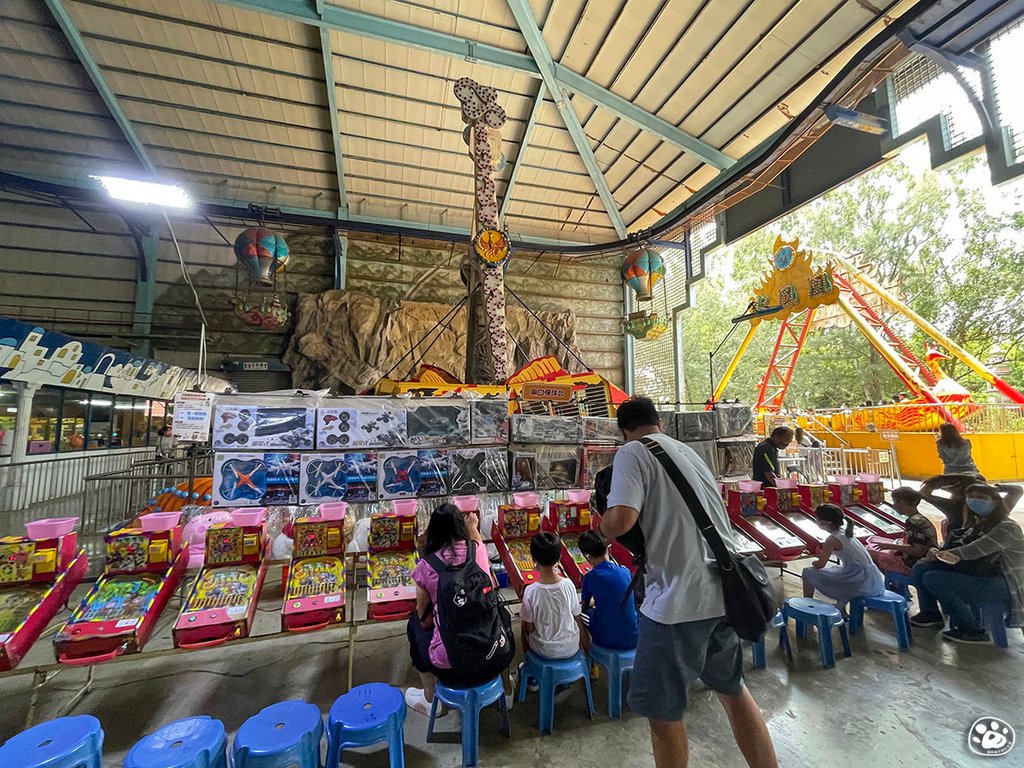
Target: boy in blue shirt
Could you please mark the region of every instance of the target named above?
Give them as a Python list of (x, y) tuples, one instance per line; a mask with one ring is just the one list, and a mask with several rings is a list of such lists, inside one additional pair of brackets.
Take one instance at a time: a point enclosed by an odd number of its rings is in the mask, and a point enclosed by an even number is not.
[(631, 576), (628, 569), (608, 560), (608, 544), (598, 531), (592, 530), (582, 534), (579, 539), (580, 550), (593, 569), (582, 578), (582, 609), (589, 618), (589, 631), (593, 644), (610, 650), (631, 650), (637, 647), (638, 633), (638, 617), (630, 586)]

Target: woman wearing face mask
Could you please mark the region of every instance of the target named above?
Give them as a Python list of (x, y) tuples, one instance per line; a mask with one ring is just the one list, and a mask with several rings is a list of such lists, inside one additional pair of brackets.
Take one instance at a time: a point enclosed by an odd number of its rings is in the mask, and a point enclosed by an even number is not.
[(933, 549), (913, 569), (914, 584), (917, 588), (921, 611), (911, 618), (911, 623), (920, 627), (943, 626), (945, 622), (939, 607), (950, 617), (950, 628), (942, 633), (945, 639), (962, 643), (986, 643), (990, 641), (974, 610), (980, 605), (1003, 604), (1007, 606), (1009, 627), (1024, 627), (1024, 531), (1009, 516), (1009, 510), (996, 488), (978, 483), (967, 487), (965, 502), (968, 517), (967, 534), (961, 541), (965, 542), (943, 550)]

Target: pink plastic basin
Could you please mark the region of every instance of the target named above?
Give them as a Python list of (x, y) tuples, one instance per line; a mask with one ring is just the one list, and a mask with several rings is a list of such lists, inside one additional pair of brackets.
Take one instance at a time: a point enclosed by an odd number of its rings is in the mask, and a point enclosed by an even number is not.
[(78, 522), (78, 517), (63, 517), (61, 518), (47, 518), (26, 523), (26, 532), (29, 539), (40, 540), (64, 536), (72, 532)]
[(537, 493), (533, 492), (519, 492), (513, 494), (514, 502), (516, 507), (525, 509), (537, 506), (539, 497)]
[(474, 512), (478, 511), (479, 506), (477, 496), (473, 495), (462, 495), (453, 497), (453, 503), (458, 509), (464, 513)]
[(415, 514), (418, 504), (418, 499), (396, 499), (391, 502), (394, 512), (400, 515), (403, 514)]
[(850, 475), (835, 475), (835, 483), (842, 485), (852, 485), (854, 482), (854, 476)]
[(737, 482), (738, 490), (741, 492), (755, 492), (760, 490), (762, 486), (761, 481), (745, 480), (741, 480)]
[(240, 508), (230, 511), (232, 523), (239, 526), (249, 526), (262, 524), (264, 520), (265, 508)]
[(576, 504), (584, 504), (589, 502), (591, 497), (591, 490), (587, 489), (572, 489), (567, 491), (567, 496), (569, 501)]
[(324, 503), (319, 505), (319, 510), (321, 518), (325, 520), (340, 520), (345, 518), (348, 507), (348, 502), (334, 502), (332, 503)]
[(776, 487), (782, 489), (795, 489), (797, 486), (797, 481), (790, 478), (776, 478)]
[(169, 530), (177, 525), (181, 515), (181, 511), (174, 511), (172, 512), (160, 512), (143, 515), (139, 518), (142, 531), (147, 532), (160, 531)]
[(861, 473), (857, 475), (857, 481), (871, 483), (878, 482), (881, 476), (877, 474), (865, 473)]

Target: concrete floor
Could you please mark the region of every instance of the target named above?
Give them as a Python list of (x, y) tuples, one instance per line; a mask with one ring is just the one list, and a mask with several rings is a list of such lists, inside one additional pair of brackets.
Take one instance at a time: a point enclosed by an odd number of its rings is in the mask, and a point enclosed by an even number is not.
[[(783, 766), (964, 766), (988, 764), (966, 749), (966, 729), (979, 717), (992, 714), (1008, 720), (1024, 737), (1024, 636), (1012, 632), (1010, 649), (959, 646), (941, 641), (938, 630), (917, 630), (911, 651), (899, 654), (887, 617), (869, 614), (865, 634), (853, 639), (854, 655), (827, 671), (819, 667), (813, 634), (799, 643), (793, 670), (770, 641), (768, 670), (749, 670), (748, 685), (764, 711)], [(345, 686), (346, 650), (342, 631), (328, 630), (318, 633), (97, 667), (93, 690), (73, 711), (98, 716), (106, 732), (105, 767), (121, 766), (125, 753), (138, 738), (175, 719), (202, 713), (221, 719), (231, 733), (261, 707), (290, 698), (308, 699), (326, 711)], [(512, 740), (502, 737), (498, 709), (486, 710), (481, 719), (481, 765), (494, 766), (576, 765), (580, 767), (653, 765), (646, 722), (628, 713), (620, 722), (606, 717), (606, 688), (603, 680), (595, 683), (596, 716), (592, 723), (586, 718), (582, 686), (577, 685), (557, 696), (555, 734), (541, 738), (537, 730), (537, 695), (512, 710)], [(382, 680), (403, 688), (417, 680), (409, 661), (403, 625), (391, 624), (361, 628), (357, 642), (355, 684)], [(691, 737), (692, 765), (732, 768), (743, 764), (715, 695), (697, 686), (686, 721)], [(405, 725), (408, 766), (456, 766), (461, 758), (457, 714), (440, 719), (433, 744), (425, 744), (427, 718), (410, 712)], [(32, 675), (1, 678), (0, 742), (22, 729), (28, 707)], [(67, 669), (45, 686), (39, 695), (37, 720), (52, 717), (85, 680), (85, 670)], [(265, 589), (256, 631), (273, 633), (279, 620), (280, 583), (270, 579)], [(387, 765), (386, 753), (381, 750), (346, 754), (344, 764), (365, 768)], [(41, 639), (21, 666), (53, 661), (49, 642)], [(147, 650), (168, 647), (173, 604)], [(800, 581), (786, 575), (785, 593), (797, 594)], [(1012, 752), (1005, 765), (1024, 765), (1024, 750), (1015, 761)]]

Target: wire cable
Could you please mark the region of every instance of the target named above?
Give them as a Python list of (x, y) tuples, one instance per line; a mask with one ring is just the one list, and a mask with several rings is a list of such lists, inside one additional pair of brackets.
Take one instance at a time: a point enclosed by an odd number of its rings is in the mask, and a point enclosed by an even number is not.
[(192, 292), (195, 304), (201, 320), (198, 356), (197, 379), (197, 386), (202, 389), (206, 380), (206, 336), (207, 320), (197, 291), (187, 270), (183, 256), (172, 225), (166, 211), (161, 211), (163, 217), (168, 229), (177, 256), (184, 280)]

